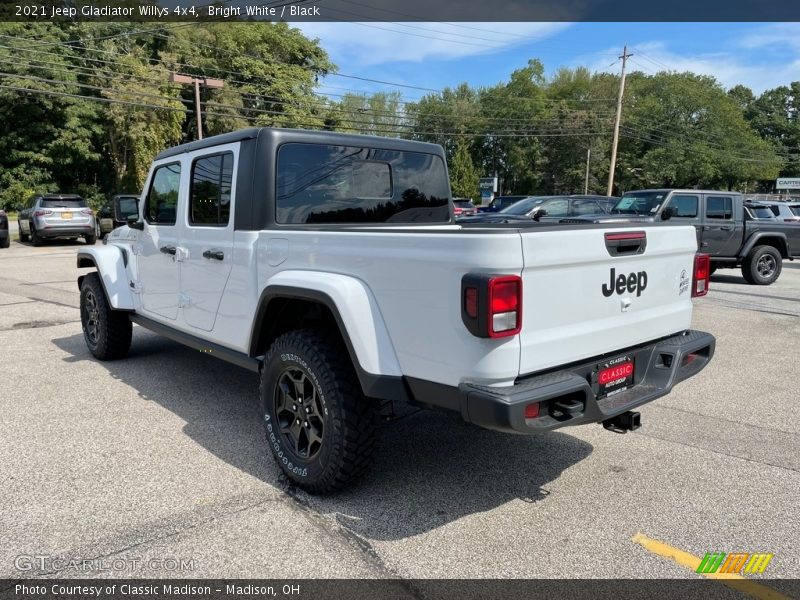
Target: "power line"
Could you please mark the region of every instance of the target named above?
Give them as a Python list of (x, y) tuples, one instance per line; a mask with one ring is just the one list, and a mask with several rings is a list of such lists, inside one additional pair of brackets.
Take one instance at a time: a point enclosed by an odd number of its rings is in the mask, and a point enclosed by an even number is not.
[[(351, 113), (346, 109), (314, 100), (302, 101), (287, 101), (274, 96), (263, 95), (239, 90), (242, 94), (256, 100), (261, 100), (272, 104), (304, 107), (307, 103), (324, 111)], [(457, 116), (430, 114), (418, 110), (410, 111), (382, 111), (364, 107), (363, 112), (375, 115), (380, 115), (398, 118), (411, 118), (415, 116), (423, 116), (427, 119), (458, 120)], [(479, 120), (489, 123), (530, 123), (532, 119), (526, 118), (481, 117), (476, 115)], [(155, 83), (160, 87), (164, 81), (135, 75), (131, 75), (151, 83)], [(602, 118), (612, 114), (608, 112), (600, 112), (594, 111), (587, 116)], [(65, 70), (50, 69), (48, 70), (72, 75), (71, 71)], [(111, 80), (123, 74), (104, 74)], [(73, 69), (80, 69), (84, 71), (93, 71), (88, 67), (69, 67)], [(571, 113), (584, 114), (583, 110), (568, 109)], [(29, 62), (40, 62), (35, 59), (28, 59)], [(49, 63), (64, 67), (67, 67), (58, 63)], [(559, 111), (568, 110), (560, 106)], [(126, 73), (124, 77), (130, 77)]]
[[(577, 130), (560, 130), (523, 131), (515, 130), (480, 132), (456, 131), (421, 131), (417, 130), (405, 132), (409, 135), (439, 135), (469, 137), (495, 137), (502, 138), (515, 137), (519, 138), (530, 137), (566, 137), (593, 136), (598, 135), (599, 131)], [(191, 114), (192, 110), (142, 102), (136, 102), (95, 96), (91, 96), (46, 90), (40, 90), (0, 84), (0, 89), (7, 89), (25, 93), (63, 97), (95, 101), (111, 104), (119, 104), (137, 107), (160, 109)], [(343, 122), (350, 123), (362, 128), (366, 128), (375, 133), (389, 133), (396, 135), (403, 133), (393, 129), (383, 129), (386, 125), (375, 127), (373, 123), (363, 121), (352, 120)], [(69, 85), (118, 93), (129, 93), (135, 95), (142, 93), (102, 88), (69, 82), (59, 82)], [(207, 115), (231, 118), (230, 114), (205, 111)], [(158, 97), (163, 101), (183, 101), (176, 98)], [(303, 121), (299, 124), (320, 127), (319, 123), (314, 123)], [(243, 120), (252, 124), (253, 120), (249, 117), (239, 116)], [(218, 107), (240, 108), (221, 104), (211, 104)], [(270, 113), (275, 111), (251, 109), (261, 113)], [(292, 117), (281, 112), (276, 112), (277, 115)]]

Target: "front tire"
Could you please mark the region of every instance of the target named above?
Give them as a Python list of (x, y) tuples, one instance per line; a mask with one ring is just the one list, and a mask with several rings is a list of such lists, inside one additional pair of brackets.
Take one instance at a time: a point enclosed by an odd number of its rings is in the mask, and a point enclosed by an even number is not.
[(762, 245), (754, 248), (746, 258), (742, 266), (742, 274), (747, 282), (754, 285), (769, 285), (775, 282), (778, 278), (782, 270), (782, 257), (779, 251), (775, 247), (767, 245)]
[(10, 232), (6, 237), (1, 240), (0, 241), (0, 248), (9, 248), (10, 246)]
[(378, 430), (378, 413), (374, 402), (364, 397), (346, 349), (337, 334), (319, 329), (306, 329), (285, 333), (276, 339), (266, 356), (261, 376), (260, 395), (260, 415), (264, 422), (268, 444), (276, 461), (288, 478), (300, 488), (313, 493), (322, 493), (340, 489), (362, 475), (371, 464), (377, 444)]
[(113, 310), (108, 303), (98, 274), (94, 272), (86, 275), (81, 284), (81, 294), (80, 309), (82, 328), (87, 346), (92, 354), (100, 360), (113, 360), (125, 357), (130, 349), (132, 333), (132, 324), (126, 313)]

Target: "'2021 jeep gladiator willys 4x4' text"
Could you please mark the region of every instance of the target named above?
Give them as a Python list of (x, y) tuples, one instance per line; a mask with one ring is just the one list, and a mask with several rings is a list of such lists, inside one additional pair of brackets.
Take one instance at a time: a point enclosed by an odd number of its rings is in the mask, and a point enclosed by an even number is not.
[(286, 475), (304, 489), (320, 492), (340, 487), (365, 470), (373, 452), (380, 419), (397, 401), (458, 411), (467, 422), (505, 432), (538, 433), (569, 425), (603, 422), (607, 428), (625, 431), (638, 426), (638, 414), (631, 409), (668, 393), (675, 384), (697, 374), (712, 358), (715, 341), (710, 334), (690, 330), (692, 297), (706, 293), (709, 276), (708, 256), (698, 255), (694, 228), (620, 224), (503, 223), (455, 224), (443, 148), (433, 144), (336, 133), (262, 128), (239, 131), (169, 149), (156, 158), (148, 176), (137, 215), (107, 236), (105, 246), (81, 249), (77, 265), (95, 270), (80, 276), (82, 326), (88, 347), (98, 359), (125, 357), (131, 342), (131, 322), (260, 373), (259, 413), (271, 451)]

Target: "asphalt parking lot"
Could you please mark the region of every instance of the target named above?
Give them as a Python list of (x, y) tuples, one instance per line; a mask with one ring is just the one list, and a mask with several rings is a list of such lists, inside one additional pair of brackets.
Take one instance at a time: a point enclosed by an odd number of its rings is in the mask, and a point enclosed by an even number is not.
[[(714, 333), (718, 341), (716, 358), (703, 373), (642, 410), (642, 429), (623, 436), (590, 425), (536, 437), (512, 436), (480, 430), (448, 414), (411, 410), (386, 425), (378, 461), (370, 475), (354, 488), (331, 497), (313, 497), (289, 488), (270, 456), (252, 406), (258, 387), (255, 375), (135, 327), (132, 350), (128, 359), (109, 363), (94, 361), (84, 345), (79, 318), (75, 255), (81, 244), (58, 243), (39, 248), (13, 241), (9, 250), (0, 250), (0, 465), (0, 577), (70, 576), (315, 577), (697, 578), (692, 569), (632, 539), (638, 534), (698, 557), (713, 551), (774, 553), (765, 577), (800, 578), (800, 419), (797, 412), (800, 346), (800, 263), (785, 263), (782, 278), (771, 287), (747, 286), (737, 271), (720, 271), (712, 278), (712, 293), (696, 302), (694, 327)], [(95, 560), (90, 571), (60, 570), (48, 561), (20, 562), (20, 555)], [(105, 569), (115, 559), (128, 565), (119, 572)], [(177, 573), (165, 557), (185, 561)]]

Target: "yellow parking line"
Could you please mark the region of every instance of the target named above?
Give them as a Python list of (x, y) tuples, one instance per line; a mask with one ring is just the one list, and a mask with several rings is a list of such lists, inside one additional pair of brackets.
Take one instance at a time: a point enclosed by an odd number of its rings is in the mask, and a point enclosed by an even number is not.
[[(771, 588), (748, 579), (737, 573), (703, 573), (702, 575), (708, 578), (721, 580), (724, 585), (748, 595), (759, 600), (791, 600), (790, 598)], [(695, 572), (701, 563), (700, 558), (663, 542), (650, 538), (640, 533), (636, 533), (631, 539), (650, 552), (670, 560)]]

